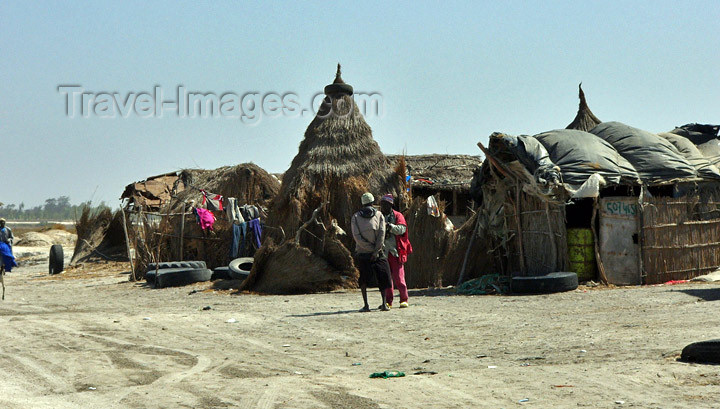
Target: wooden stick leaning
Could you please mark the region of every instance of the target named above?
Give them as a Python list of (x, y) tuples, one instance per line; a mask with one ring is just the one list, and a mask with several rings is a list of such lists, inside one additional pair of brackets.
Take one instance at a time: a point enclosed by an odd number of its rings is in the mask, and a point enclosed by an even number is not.
[(136, 275), (135, 275), (133, 259), (131, 251), (128, 232), (127, 227), (127, 221), (124, 209), (124, 204), (121, 204), (120, 208), (122, 217), (124, 234), (128, 258), (130, 265), (131, 276), (130, 278), (132, 282), (136, 281)]
[(302, 231), (307, 229), (307, 227), (314, 223), (321, 224), (321, 222), (317, 220), (319, 213), (323, 207), (330, 202), (324, 202), (313, 211), (312, 217), (299, 228), (295, 236), (295, 241), (298, 245), (300, 241), (300, 235)]
[(185, 228), (185, 217), (186, 205), (183, 201), (181, 220), (180, 234), (179, 241), (179, 261), (183, 261), (184, 232)]
[(476, 222), (467, 248), (464, 257), (463, 262), (459, 276), (456, 286), (460, 286), (462, 284), (465, 277), (466, 268), (470, 252), (475, 240), (478, 230), (480, 223), (480, 214), (476, 218)]

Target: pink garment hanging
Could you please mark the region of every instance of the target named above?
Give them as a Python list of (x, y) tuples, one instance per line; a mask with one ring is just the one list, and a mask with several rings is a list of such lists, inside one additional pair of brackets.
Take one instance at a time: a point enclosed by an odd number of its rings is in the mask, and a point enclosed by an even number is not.
[(216, 219), (215, 218), (214, 214), (210, 211), (206, 209), (200, 208), (195, 208), (196, 213), (198, 217), (198, 222), (200, 226), (203, 231), (208, 229), (212, 230)]

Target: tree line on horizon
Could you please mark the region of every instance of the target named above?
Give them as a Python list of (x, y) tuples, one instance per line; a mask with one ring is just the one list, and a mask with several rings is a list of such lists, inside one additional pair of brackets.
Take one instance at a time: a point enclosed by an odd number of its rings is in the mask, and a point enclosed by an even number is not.
[(23, 203), (17, 205), (0, 203), (0, 217), (7, 219), (9, 221), (74, 221), (82, 214), (82, 210), (86, 207), (95, 208), (104, 208), (108, 206), (103, 202), (93, 207), (91, 200), (77, 204), (71, 204), (69, 196), (61, 196), (59, 197), (46, 199), (43, 205), (28, 207)]

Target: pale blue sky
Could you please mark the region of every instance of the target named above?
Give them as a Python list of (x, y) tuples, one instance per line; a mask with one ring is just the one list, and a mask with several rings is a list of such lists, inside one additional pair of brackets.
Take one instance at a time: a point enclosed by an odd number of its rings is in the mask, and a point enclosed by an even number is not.
[(59, 84), (79, 84), (87, 91), (121, 93), (151, 91), (156, 84), (173, 91), (178, 85), (205, 92), (296, 93), (304, 104), (334, 78), (335, 63), (342, 62), (344, 79), (358, 90), (382, 94), (385, 111), (382, 117), (367, 118), (376, 139), (385, 153), (480, 153), (475, 144), (494, 131), (530, 134), (567, 126), (577, 111), (577, 85), (581, 80), (591, 108), (602, 121), (616, 120), (651, 131), (665, 131), (689, 122), (720, 123), (720, 33), (720, 1), (636, 1), (620, 2), (571, 1), (445, 2), (280, 3), (220, 2), (101, 2), (84, 4), (53, 2), (37, 5), (11, 1), (0, 2), (0, 134), (3, 162), (0, 202), (40, 204), (45, 198), (68, 194), (74, 203), (90, 199), (116, 204), (125, 184), (151, 175), (191, 167), (211, 168), (252, 161), (272, 172), (282, 172), (289, 166), (311, 118), (264, 118), (252, 127), (232, 118), (178, 118), (168, 114), (161, 118), (67, 118)]

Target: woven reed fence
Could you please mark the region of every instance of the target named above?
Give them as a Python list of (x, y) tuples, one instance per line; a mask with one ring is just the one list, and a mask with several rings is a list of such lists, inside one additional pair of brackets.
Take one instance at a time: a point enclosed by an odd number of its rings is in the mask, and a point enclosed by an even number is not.
[[(518, 231), (517, 227), (516, 206), (505, 206), (505, 216), (508, 229), (508, 235), (512, 237), (510, 241), (506, 268), (510, 275), (523, 275), (532, 276), (541, 275), (557, 271), (565, 271), (569, 265), (565, 219), (565, 208), (563, 204), (550, 203), (530, 194), (520, 192), (519, 220), (522, 228)], [(510, 203), (514, 204), (512, 198)]]
[(689, 196), (681, 198), (670, 198), (664, 197), (648, 198), (644, 201), (642, 219), (642, 243), (644, 284), (655, 284), (675, 280), (688, 279), (714, 271), (720, 266), (720, 201), (717, 197), (705, 199)]

